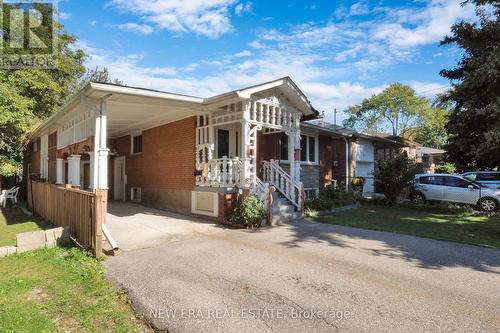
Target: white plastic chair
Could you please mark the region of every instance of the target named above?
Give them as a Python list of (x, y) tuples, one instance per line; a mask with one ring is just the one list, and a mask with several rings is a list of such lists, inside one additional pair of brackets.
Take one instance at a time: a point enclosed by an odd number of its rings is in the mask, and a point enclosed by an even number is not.
[(11, 199), (13, 203), (17, 204), (17, 196), (20, 188), (18, 187), (14, 187), (9, 190), (3, 190), (0, 196), (0, 205), (4, 208), (5, 208), (7, 200), (7, 199)]

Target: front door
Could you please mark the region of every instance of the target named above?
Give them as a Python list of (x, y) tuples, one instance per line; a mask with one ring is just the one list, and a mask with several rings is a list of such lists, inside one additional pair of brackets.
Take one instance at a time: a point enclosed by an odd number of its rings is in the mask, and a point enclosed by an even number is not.
[(114, 161), (114, 200), (121, 200), (125, 201), (125, 157), (117, 157)]
[(218, 129), (217, 142), (217, 158), (221, 158), (224, 156), (229, 157), (229, 132), (228, 130)]

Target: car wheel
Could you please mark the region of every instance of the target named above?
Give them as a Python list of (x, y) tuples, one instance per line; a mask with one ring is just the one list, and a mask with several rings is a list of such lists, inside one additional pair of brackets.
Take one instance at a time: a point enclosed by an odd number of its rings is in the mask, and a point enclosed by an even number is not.
[(412, 194), (411, 199), (413, 203), (418, 204), (424, 204), (426, 200), (424, 195), (422, 193), (416, 192)]
[(480, 205), (481, 210), (486, 211), (494, 211), (498, 209), (499, 203), (495, 199), (491, 198), (481, 198), (479, 207)]

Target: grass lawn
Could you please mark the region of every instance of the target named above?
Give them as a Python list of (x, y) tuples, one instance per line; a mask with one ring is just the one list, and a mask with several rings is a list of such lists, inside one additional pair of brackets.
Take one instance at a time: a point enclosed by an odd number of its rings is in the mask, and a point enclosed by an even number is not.
[(398, 233), (476, 245), (495, 248), (500, 248), (500, 218), (498, 214), (491, 216), (481, 214), (477, 215), (470, 213), (455, 213), (435, 212), (409, 208), (397, 207), (389, 207), (374, 205), (364, 205), (359, 209), (341, 212), (326, 216), (309, 218), (316, 221), (359, 228), (393, 232)]
[(18, 255), (9, 256), (0, 259), (0, 332), (124, 332), (149, 331), (142, 321), (136, 318), (128, 305), (125, 294), (116, 292), (103, 276), (103, 265), (78, 248), (55, 248), (53, 249), (43, 249)]
[(0, 246), (16, 245), (16, 234), (25, 232), (48, 229), (54, 227), (48, 222), (32, 216), (30, 217), (25, 215), (19, 208), (12, 207), (10, 208), (2, 209), (0, 212)]

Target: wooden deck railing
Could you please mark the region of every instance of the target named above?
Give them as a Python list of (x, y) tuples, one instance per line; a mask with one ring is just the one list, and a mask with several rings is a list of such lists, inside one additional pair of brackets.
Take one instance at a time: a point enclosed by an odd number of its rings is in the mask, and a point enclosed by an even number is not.
[(91, 250), (93, 254), (97, 256), (101, 254), (102, 250), (102, 226), (106, 212), (106, 203), (107, 195), (106, 190), (96, 190), (96, 193), (89, 192), (57, 186), (52, 184), (34, 181), (28, 181), (28, 191), (27, 193), (28, 205), (33, 211), (56, 226), (69, 226), (70, 234), (71, 238), (79, 245), (87, 249)]

